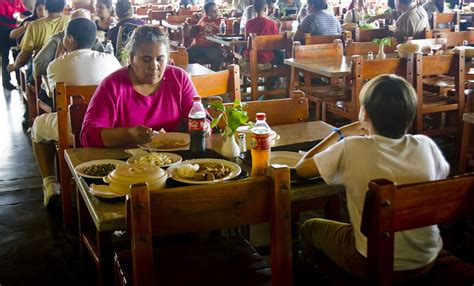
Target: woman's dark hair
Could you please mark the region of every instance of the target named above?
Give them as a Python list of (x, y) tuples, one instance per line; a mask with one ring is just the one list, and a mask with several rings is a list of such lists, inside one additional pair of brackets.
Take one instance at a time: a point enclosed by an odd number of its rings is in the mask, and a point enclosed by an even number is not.
[(217, 5), (213, 2), (209, 2), (205, 4), (204, 7), (205, 14), (208, 14), (212, 6), (216, 6)]
[(97, 3), (98, 4), (102, 4), (104, 5), (109, 9), (113, 8), (113, 4), (111, 0), (98, 0)]
[(50, 13), (58, 13), (62, 12), (65, 6), (65, 0), (46, 0), (45, 2), (45, 6), (46, 10)]
[(399, 0), (400, 4), (402, 4), (406, 6), (412, 5), (410, 4), (414, 1), (412, 0)]
[(37, 18), (38, 18), (37, 11), (36, 13), (37, 8), (41, 5), (45, 5), (45, 0), (36, 0), (35, 5), (33, 11), (33, 15)]
[(313, 5), (316, 10), (326, 10), (328, 7), (327, 0), (308, 0), (308, 4)]
[(382, 75), (374, 78), (364, 85), (360, 93), (360, 98), (361, 104), (365, 109), (377, 134), (394, 139), (401, 138), (412, 123), (416, 112), (417, 101), (416, 100), (416, 93), (413, 87), (403, 78), (395, 75)]
[(388, 4), (387, 2), (388, 7), (389, 7), (394, 10), (396, 10), (395, 0), (388, 0)]
[(77, 19), (70, 20), (67, 26), (66, 31), (66, 35), (70, 36), (75, 39), (77, 49), (89, 49), (93, 46), (96, 39), (96, 30), (97, 32), (96, 24), (90, 20), (85, 18), (75, 18)]
[(135, 54), (138, 48), (141, 44), (148, 43), (160, 43), (164, 45), (169, 52), (169, 42), (168, 38), (164, 32), (158, 27), (149, 25), (144, 25), (146, 26), (141, 26), (136, 29), (133, 33), (127, 45), (127, 49), (129, 50), (131, 57)]
[(133, 9), (131, 3), (127, 1), (123, 1), (125, 2), (117, 2), (115, 12), (117, 16), (120, 20), (132, 17), (133, 15)]

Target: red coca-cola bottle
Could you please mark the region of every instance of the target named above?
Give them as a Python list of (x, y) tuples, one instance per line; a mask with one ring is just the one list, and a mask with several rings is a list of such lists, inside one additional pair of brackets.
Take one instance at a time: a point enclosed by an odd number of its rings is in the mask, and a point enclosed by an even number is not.
[(200, 152), (205, 150), (205, 126), (206, 112), (204, 107), (201, 101), (201, 96), (197, 95), (193, 97), (193, 104), (188, 117), (188, 125), (190, 137), (190, 150), (193, 152)]

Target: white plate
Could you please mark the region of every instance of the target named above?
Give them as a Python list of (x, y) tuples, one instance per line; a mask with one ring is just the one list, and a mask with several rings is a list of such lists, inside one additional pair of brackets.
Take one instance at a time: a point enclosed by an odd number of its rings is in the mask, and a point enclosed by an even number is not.
[[(190, 184), (210, 184), (224, 181), (237, 177), (241, 172), (241, 168), (236, 164), (232, 162), (226, 160), (206, 158), (207, 159), (197, 159), (184, 161), (177, 164), (169, 167), (168, 171), (171, 176), (171, 178), (177, 181)], [(222, 178), (210, 181), (198, 181), (187, 178), (181, 177), (177, 175), (177, 169), (181, 166), (185, 164), (199, 164), (202, 163), (216, 163), (221, 164), (230, 169), (230, 173), (228, 175)]]
[[(156, 134), (152, 136), (152, 142), (144, 144), (138, 144), (139, 147), (150, 151), (168, 151), (187, 150), (189, 149), (190, 137), (188, 133), (170, 132), (162, 133)], [(168, 141), (174, 142), (178, 142), (180, 146), (171, 146), (167, 148), (160, 147), (159, 143), (166, 142), (170, 142)]]
[(289, 167), (290, 168), (295, 168), (297, 164), (302, 157), (303, 155), (296, 152), (281, 151), (277, 151), (273, 152), (273, 150), (270, 154), (270, 164), (274, 164), (285, 165)]
[(161, 165), (157, 165), (155, 166), (162, 167), (168, 167), (178, 163), (182, 161), (182, 157), (178, 155), (173, 153), (159, 152), (150, 152), (147, 154), (134, 156), (130, 158), (126, 161), (129, 164), (135, 164), (135, 161), (137, 161), (141, 158), (145, 156), (147, 156), (153, 153), (158, 154), (166, 155), (167, 156), (171, 159), (172, 163), (168, 164)]
[(85, 162), (77, 166), (76, 166), (75, 170), (78, 175), (87, 178), (97, 179), (101, 179), (105, 176), (94, 176), (88, 175), (84, 173), (85, 168), (86, 168), (93, 165), (104, 164), (109, 163), (113, 164), (120, 165), (126, 164), (126, 162), (120, 160), (110, 159), (104, 159), (102, 160), (97, 160)]
[(108, 199), (110, 199), (123, 197), (126, 195), (122, 195), (111, 192), (108, 185), (101, 185), (91, 184), (89, 190), (91, 194), (97, 197)]

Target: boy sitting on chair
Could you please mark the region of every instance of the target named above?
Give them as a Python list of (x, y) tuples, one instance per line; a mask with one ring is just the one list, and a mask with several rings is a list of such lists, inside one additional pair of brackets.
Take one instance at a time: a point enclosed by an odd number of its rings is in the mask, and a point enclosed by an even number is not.
[[(347, 203), (351, 224), (321, 219), (310, 219), (303, 224), (300, 234), (303, 255), (307, 255), (313, 250), (321, 251), (340, 267), (360, 278), (367, 278), (367, 239), (360, 231), (362, 212), (369, 180), (385, 178), (399, 184), (405, 184), (446, 178), (449, 173), (449, 166), (442, 153), (431, 139), (423, 135), (411, 135), (406, 133), (415, 115), (416, 109), (416, 94), (412, 86), (402, 78), (394, 75), (382, 75), (371, 80), (363, 88), (360, 94), (359, 122), (354, 122), (339, 129), (335, 128), (333, 133), (306, 154), (299, 163), (296, 169), (298, 175), (304, 177), (312, 177), (320, 175), (327, 184), (342, 184), (346, 187)], [(442, 241), (437, 225), (430, 226), (396, 233), (395, 238), (394, 261), (395, 278), (402, 280), (421, 275), (431, 268), (442, 246)]]

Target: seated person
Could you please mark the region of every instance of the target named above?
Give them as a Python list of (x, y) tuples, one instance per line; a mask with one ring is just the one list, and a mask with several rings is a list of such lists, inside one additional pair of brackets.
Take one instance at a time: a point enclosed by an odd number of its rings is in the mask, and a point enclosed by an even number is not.
[(238, 0), (237, 4), (235, 5), (234, 9), (231, 14), (232, 14), (233, 17), (239, 17), (243, 15), (243, 13), (248, 6), (253, 5), (253, 0)]
[(394, 36), (399, 43), (404, 43), (410, 37), (416, 39), (420, 39), (424, 38), (425, 34), (425, 29), (428, 30), (430, 29), (429, 23), (428, 16), (424, 8), (418, 5), (410, 0), (396, 0), (395, 2), (398, 11), (402, 13), (400, 17), (396, 20), (396, 26)]
[[(430, 0), (422, 5), (422, 6), (425, 10), (430, 18), (433, 16), (433, 13), (443, 13), (445, 4), (445, 1), (443, 0)], [(437, 27), (433, 27), (434, 29)]]
[[(55, 59), (49, 66), (47, 71), (49, 84), (53, 89), (57, 82), (63, 82), (69, 85), (97, 85), (106, 77), (113, 72), (121, 67), (117, 60), (113, 56), (90, 50), (96, 39), (96, 26), (91, 20), (83, 18), (77, 18), (70, 21), (67, 27), (63, 41), (67, 54), (63, 57)], [(47, 206), (50, 198), (54, 195), (59, 195), (60, 190), (55, 173), (54, 162), (55, 148), (54, 141), (58, 141), (57, 113), (47, 113), (36, 117), (33, 124), (31, 133), (34, 153), (43, 179), (44, 205)]]
[[(374, 179), (388, 179), (399, 185), (446, 178), (449, 173), (449, 166), (442, 153), (433, 141), (425, 135), (410, 135), (405, 133), (411, 125), (416, 112), (416, 93), (413, 88), (406, 80), (394, 75), (381, 75), (366, 83), (360, 94), (360, 102), (359, 121), (336, 130), (302, 158), (296, 168), (297, 174), (303, 177), (321, 176), (327, 184), (342, 184), (346, 187), (347, 203), (351, 224), (321, 219), (310, 219), (303, 224), (300, 232), (302, 255), (308, 255), (315, 250), (321, 251), (340, 267), (358, 277), (367, 279), (367, 239), (360, 231), (362, 213), (368, 182)], [(442, 246), (442, 241), (437, 225), (424, 227), (395, 233), (394, 263), (395, 277), (402, 280), (423, 274), (431, 268)]]
[(198, 59), (203, 58), (211, 64), (211, 69), (215, 71), (219, 71), (224, 60), (223, 51), (220, 46), (220, 45), (206, 40), (205, 36), (215, 35), (220, 33), (219, 29), (221, 21), (216, 3), (206, 3), (204, 7), (205, 16), (201, 18), (197, 25), (200, 26), (200, 33), (195, 39), (195, 43), (191, 47), (187, 49), (190, 63), (196, 63)]
[(395, 0), (388, 0), (388, 4), (387, 2), (388, 8), (382, 14), (370, 17), (367, 21), (369, 23), (373, 22), (377, 20), (381, 19), (385, 20), (386, 24), (391, 24), (393, 20), (397, 20), (400, 15), (400, 14), (397, 10), (395, 4)]
[(36, 0), (34, 10), (32, 15), (28, 17), (23, 20), (22, 21), (19, 27), (15, 29), (10, 32), (10, 39), (16, 40), (19, 45), (20, 43), (23, 35), (26, 31), (27, 27), (30, 23), (31, 22), (44, 17), (46, 16), (45, 4), (45, 0)]
[(96, 24), (98, 32), (99, 31), (104, 32), (105, 36), (107, 36), (110, 29), (111, 28), (116, 25), (116, 21), (114, 17), (113, 16), (113, 7), (112, 0), (98, 0), (96, 4), (96, 16), (94, 20)]
[(86, 147), (115, 147), (151, 142), (152, 130), (187, 131), (188, 115), (192, 105), (192, 99), (197, 93), (187, 73), (180, 68), (168, 65), (169, 51), (169, 45), (167, 37), (158, 27), (150, 26), (142, 26), (136, 29), (130, 42), (130, 65), (115, 72), (102, 81), (89, 104), (82, 126), (81, 139), (82, 145)]
[(302, 7), (301, 2), (300, 0), (280, 0), (278, 4), (278, 8), (280, 9), (280, 15), (283, 16), (287, 16), (297, 14), (301, 8)]
[(305, 33), (309, 33), (312, 35), (341, 35), (342, 31), (340, 22), (332, 15), (325, 11), (328, 7), (327, 0), (308, 0), (308, 14), (303, 20), (298, 27), (293, 39), (297, 41), (303, 42)]
[(344, 16), (344, 23), (354, 23), (358, 24), (361, 20), (363, 22), (365, 21), (365, 17), (374, 14), (374, 11), (370, 11), (367, 6), (366, 2), (363, 0), (358, 0), (357, 3), (357, 7), (346, 12)]
[[(242, 16), (240, 23), (240, 30), (244, 35), (243, 31), (245, 30), (247, 22), (252, 19), (254, 19), (257, 15), (254, 5), (251, 5), (246, 7)], [(267, 16), (271, 16), (273, 14), (274, 10), (276, 7), (276, 0), (267, 0)]]
[[(119, 51), (117, 49), (117, 44), (118, 34), (120, 27), (129, 24), (137, 26), (145, 25), (143, 21), (139, 19), (133, 18), (133, 8), (130, 2), (124, 1), (126, 2), (117, 2), (115, 12), (119, 20), (118, 24), (114, 27), (110, 29), (108, 37), (111, 41), (115, 51)], [(129, 37), (122, 37), (122, 43), (126, 43)], [(119, 47), (122, 48), (124, 47)]]
[[(279, 28), (277, 23), (267, 18), (268, 12), (268, 7), (267, 0), (255, 0), (254, 8), (257, 13), (256, 18), (249, 20), (246, 25), (246, 38), (252, 33), (258, 35), (279, 35)], [(271, 69), (273, 64), (283, 64), (284, 55), (281, 51), (277, 50), (265, 50), (263, 51), (258, 51), (257, 55), (258, 69), (260, 70)], [(248, 50), (244, 50), (244, 60), (239, 63), (242, 67), (243, 70), (249, 70), (249, 54)]]
[[(33, 60), (33, 71), (36, 76), (47, 76), (47, 71), (48, 65), (57, 57), (64, 54), (65, 50), (63, 43), (63, 39), (66, 31), (60, 31), (52, 36), (48, 42), (39, 52)], [(70, 16), (70, 20), (81, 18), (90, 19), (90, 11), (83, 9), (77, 9), (72, 12)], [(99, 39), (96, 38), (92, 47), (92, 50), (100, 52), (104, 52), (104, 48), (101, 43)], [(43, 84), (42, 89), (46, 90)]]

